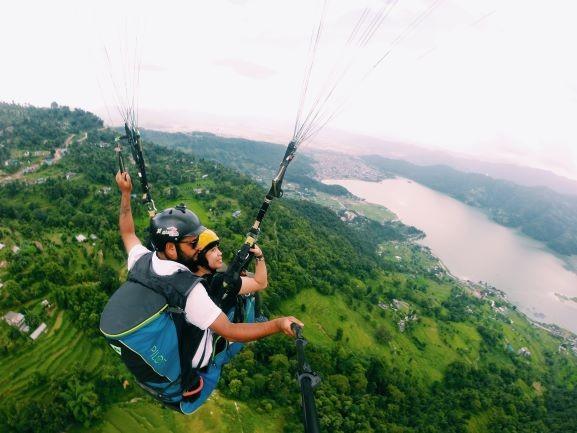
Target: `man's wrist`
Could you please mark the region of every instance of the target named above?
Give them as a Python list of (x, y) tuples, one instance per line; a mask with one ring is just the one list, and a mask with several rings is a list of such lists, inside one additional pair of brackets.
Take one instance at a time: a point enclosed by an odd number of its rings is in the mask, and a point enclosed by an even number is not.
[(264, 255), (261, 254), (260, 256), (255, 256), (255, 260), (261, 262), (259, 261), (264, 261)]
[(283, 318), (282, 317), (280, 318), (273, 319), (277, 333), (281, 333), (283, 330), (283, 325), (282, 327), (283, 322)]

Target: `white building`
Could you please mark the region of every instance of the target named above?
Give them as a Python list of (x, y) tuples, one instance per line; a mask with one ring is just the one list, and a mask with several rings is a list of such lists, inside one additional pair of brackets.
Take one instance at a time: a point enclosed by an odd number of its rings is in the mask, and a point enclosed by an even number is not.
[(25, 322), (25, 317), (23, 314), (11, 311), (9, 311), (4, 317), (4, 319), (9, 325), (17, 328), (21, 331), (25, 333), (29, 332), (29, 326)]
[(531, 356), (531, 352), (526, 347), (522, 347), (518, 350), (518, 354), (522, 356), (529, 357)]
[(4, 316), (4, 320), (11, 326), (19, 327), (20, 326), (24, 323), (25, 319), (24, 315), (20, 313), (10, 311)]
[(30, 335), (30, 337), (32, 340), (36, 340), (40, 334), (46, 330), (47, 326), (43, 321)]
[(349, 210), (345, 210), (342, 215), (341, 218), (342, 221), (347, 222), (353, 221), (356, 217), (358, 215), (354, 212)]

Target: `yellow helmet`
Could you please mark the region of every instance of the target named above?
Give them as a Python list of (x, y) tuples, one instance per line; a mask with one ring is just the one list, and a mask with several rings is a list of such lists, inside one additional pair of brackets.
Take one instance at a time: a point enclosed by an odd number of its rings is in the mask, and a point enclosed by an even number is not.
[(205, 250), (209, 246), (215, 246), (213, 244), (218, 244), (220, 240), (216, 233), (210, 229), (206, 229), (201, 232), (198, 238), (197, 248), (201, 251)]

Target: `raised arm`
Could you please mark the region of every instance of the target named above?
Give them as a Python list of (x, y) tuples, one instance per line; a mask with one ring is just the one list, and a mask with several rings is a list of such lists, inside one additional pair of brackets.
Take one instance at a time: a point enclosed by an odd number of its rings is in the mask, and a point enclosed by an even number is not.
[(132, 187), (130, 176), (127, 172), (122, 172), (118, 171), (116, 175), (116, 179), (121, 195), (121, 199), (119, 217), (119, 231), (124, 244), (127, 254), (135, 245), (142, 244), (135, 233), (135, 228), (131, 210), (131, 201), (130, 203)]
[(263, 253), (258, 245), (255, 245), (250, 251), (255, 255), (255, 272), (253, 277), (242, 277), (242, 285), (239, 294), (247, 294), (265, 289), (268, 285), (268, 275)]
[(253, 341), (277, 333), (283, 333), (289, 336), (295, 336), (291, 327), (291, 323), (296, 323), (301, 326), (304, 326), (302, 322), (291, 316), (274, 319), (266, 322), (256, 323), (234, 323), (230, 322), (225, 314), (222, 312), (209, 328), (214, 332), (230, 341), (239, 342), (246, 342)]

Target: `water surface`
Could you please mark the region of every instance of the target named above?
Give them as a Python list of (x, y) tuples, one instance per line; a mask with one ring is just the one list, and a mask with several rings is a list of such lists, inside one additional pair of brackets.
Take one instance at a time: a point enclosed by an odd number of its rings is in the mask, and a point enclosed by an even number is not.
[(324, 183), (341, 185), (357, 196), (386, 207), (395, 212), (403, 223), (414, 226), (426, 233), (426, 237), (419, 242), (430, 247), (434, 255), (440, 258), (455, 276), (473, 281), (485, 281), (506, 293), (509, 299), (531, 318), (542, 322), (553, 323), (577, 333), (577, 302), (570, 299), (577, 296), (577, 273), (571, 270), (575, 265), (575, 257), (567, 260), (557, 256), (540, 243), (521, 234), (515, 230), (498, 225), (480, 211), (443, 194), (406, 179), (396, 178), (375, 183), (357, 180), (328, 180)]

